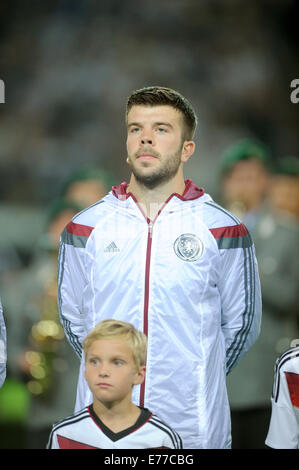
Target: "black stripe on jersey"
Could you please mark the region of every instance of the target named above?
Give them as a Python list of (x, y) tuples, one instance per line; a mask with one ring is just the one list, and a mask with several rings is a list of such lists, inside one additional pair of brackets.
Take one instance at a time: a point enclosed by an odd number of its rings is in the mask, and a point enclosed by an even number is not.
[(288, 350), (279, 357), (276, 362), (275, 367), (274, 381), (272, 393), (272, 397), (276, 403), (278, 401), (280, 385), (280, 371), (283, 365), (289, 361), (296, 357), (299, 357), (299, 347), (295, 347)]
[(157, 416), (153, 415), (153, 418), (155, 421), (163, 426), (165, 426), (166, 430), (168, 430), (172, 433), (177, 444), (177, 448), (183, 448), (183, 442), (180, 436), (176, 431), (163, 421), (159, 418)]
[(56, 428), (56, 426), (60, 426), (60, 424), (67, 423), (85, 414), (89, 416), (88, 407), (87, 405), (86, 407), (71, 415), (54, 423), (53, 428)]
[(297, 353), (299, 353), (299, 346), (297, 346), (292, 348), (291, 348), (286, 351), (283, 353), (281, 355), (277, 360), (276, 362), (277, 366), (282, 360), (286, 358), (286, 356), (292, 356)]
[(165, 423), (158, 418), (157, 416), (153, 415), (149, 421), (149, 423), (157, 427), (163, 431), (167, 434), (168, 434), (172, 442), (174, 449), (181, 449), (183, 448), (183, 444), (181, 439), (179, 435), (171, 428)]
[(115, 433), (105, 425), (95, 412), (92, 404), (88, 407), (90, 415), (94, 421), (101, 430), (111, 441), (115, 442), (138, 430), (141, 427), (148, 421), (152, 414), (148, 409), (140, 407), (141, 412), (136, 422), (130, 427), (119, 432)]
[(51, 449), (54, 432), (63, 427), (67, 426), (85, 419), (90, 417), (87, 406), (86, 408), (77, 413), (54, 424), (51, 431), (49, 441), (47, 447)]

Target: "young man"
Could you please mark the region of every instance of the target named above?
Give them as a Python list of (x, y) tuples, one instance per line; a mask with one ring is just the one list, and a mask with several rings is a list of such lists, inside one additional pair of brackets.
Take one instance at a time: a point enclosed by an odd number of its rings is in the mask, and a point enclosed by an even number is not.
[(90, 394), (83, 375), (82, 341), (86, 333), (111, 312), (115, 312), (114, 317), (132, 323), (148, 336), (147, 376), (142, 385), (134, 388), (133, 402), (152, 409), (180, 433), (186, 448), (230, 448), (230, 414), (226, 388), (226, 375), (252, 345), (259, 333), (261, 312), (260, 286), (253, 244), (247, 229), (238, 219), (214, 203), (212, 198), (190, 180), (183, 180), (183, 165), (191, 156), (195, 148), (193, 139), (197, 118), (189, 102), (177, 92), (164, 87), (149, 87), (132, 93), (127, 102), (127, 160), (132, 172), (130, 182), (114, 186), (106, 197), (74, 218), (62, 234), (59, 262), (59, 301), (61, 317), (68, 339), (82, 360), (76, 407), (77, 411), (90, 402)]
[(274, 382), (271, 399), (272, 411), (269, 428), (265, 443), (270, 447), (276, 449), (299, 449), (299, 346), (295, 346), (284, 353), (277, 359), (275, 366)]
[(113, 320), (104, 320), (97, 325), (87, 336), (83, 343), (85, 358), (85, 370), (84, 374), (93, 397), (93, 403), (76, 414), (54, 425), (49, 439), (48, 448), (56, 449), (87, 448), (116, 449), (126, 449), (163, 448), (175, 449), (182, 448), (182, 443), (179, 435), (147, 409), (135, 406), (131, 400), (133, 386), (140, 384), (144, 381), (147, 343), (146, 336), (134, 328), (130, 323)]

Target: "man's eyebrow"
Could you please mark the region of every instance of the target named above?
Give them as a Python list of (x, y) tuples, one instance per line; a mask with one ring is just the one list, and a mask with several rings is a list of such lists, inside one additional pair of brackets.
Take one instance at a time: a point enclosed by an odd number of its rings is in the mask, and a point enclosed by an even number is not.
[(131, 122), (133, 123), (128, 123), (127, 126), (128, 128), (132, 126), (141, 126), (141, 124), (137, 122)]
[(171, 122), (156, 122), (155, 121), (154, 126), (162, 126), (169, 127), (169, 129), (173, 129), (173, 125), (171, 124), (169, 123)]
[(154, 123), (154, 125), (159, 125), (157, 126), (161, 125), (166, 126), (172, 128), (173, 126), (168, 122), (158, 122)]
[[(160, 121), (158, 122), (154, 122), (153, 125), (156, 126), (162, 125), (172, 128), (174, 127), (168, 122), (164, 122)], [(128, 123), (127, 127), (130, 128), (128, 127), (136, 126), (140, 126), (138, 127), (142, 126), (142, 124), (138, 122), (130, 122), (132, 123)]]

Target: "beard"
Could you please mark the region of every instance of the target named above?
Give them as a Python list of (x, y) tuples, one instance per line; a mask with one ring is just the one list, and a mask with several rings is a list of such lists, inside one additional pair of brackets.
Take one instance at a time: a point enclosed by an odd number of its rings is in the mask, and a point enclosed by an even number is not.
[[(173, 154), (168, 156), (163, 163), (159, 168), (155, 168), (149, 173), (145, 174), (140, 168), (136, 168), (130, 157), (128, 155), (128, 163), (135, 178), (138, 183), (144, 186), (149, 189), (153, 189), (171, 180), (177, 173), (179, 169), (181, 162), (181, 147), (177, 152)], [(145, 161), (143, 168), (150, 167)], [(154, 154), (160, 161), (161, 161), (160, 155)], [(138, 155), (138, 154), (133, 156), (135, 159)], [(150, 153), (154, 153), (152, 151)]]

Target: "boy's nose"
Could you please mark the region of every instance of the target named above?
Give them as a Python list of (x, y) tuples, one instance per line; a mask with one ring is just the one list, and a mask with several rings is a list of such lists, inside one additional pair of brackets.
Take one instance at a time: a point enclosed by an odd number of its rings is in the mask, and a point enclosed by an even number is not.
[(104, 366), (99, 370), (99, 375), (102, 377), (108, 376), (110, 375), (109, 368)]

